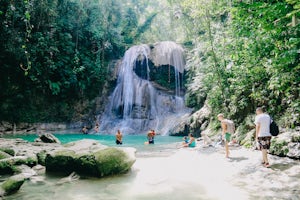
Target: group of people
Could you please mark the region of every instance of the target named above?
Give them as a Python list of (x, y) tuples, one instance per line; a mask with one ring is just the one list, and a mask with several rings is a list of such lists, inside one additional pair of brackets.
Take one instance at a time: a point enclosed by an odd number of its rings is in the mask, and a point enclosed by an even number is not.
[[(264, 113), (264, 111), (262, 107), (258, 107), (256, 110), (255, 125), (256, 125), (255, 138), (256, 144), (258, 149), (261, 150), (262, 154), (262, 164), (266, 167), (270, 167), (269, 161), (268, 158), (268, 154), (267, 152), (270, 147), (271, 141), (270, 124), (272, 121), (271, 117), (268, 114)], [(221, 122), (222, 134), (222, 141), (224, 141), (225, 153), (225, 157), (228, 158), (230, 153), (229, 150), (229, 143), (232, 142), (231, 138), (235, 131), (235, 126), (233, 121), (225, 118), (223, 113), (221, 113), (217, 115), (218, 120)], [(188, 137), (186, 136), (183, 138), (184, 142), (183, 141), (182, 147), (192, 147), (192, 148), (196, 146), (196, 141), (192, 134), (189, 134)]]
[[(154, 144), (154, 138), (156, 135), (155, 131), (153, 129), (151, 130), (147, 133), (147, 138), (149, 140), (144, 143), (146, 144)], [(116, 141), (115, 141), (117, 145), (121, 145), (123, 144), (122, 140), (123, 136), (120, 130), (118, 130), (115, 136)]]
[[(262, 164), (266, 167), (270, 166), (267, 152), (270, 147), (271, 141), (270, 124), (272, 121), (271, 117), (265, 113), (262, 107), (259, 107), (256, 109), (255, 126), (256, 124), (255, 139), (257, 146), (257, 148), (261, 150), (262, 154)], [(224, 141), (225, 151), (225, 157), (229, 159), (229, 142), (231, 142), (231, 137), (235, 131), (235, 126), (233, 121), (225, 118), (221, 113), (216, 116), (221, 123), (222, 133), (222, 140)], [(196, 147), (196, 141), (192, 133), (188, 134), (190, 135), (183, 137), (184, 141), (181, 147), (192, 147), (190, 148)], [(150, 130), (147, 134), (147, 140), (144, 144), (154, 144), (154, 138), (156, 134), (154, 130)], [(115, 136), (116, 141), (115, 141), (117, 145), (122, 145), (123, 141), (122, 140), (123, 136), (120, 130), (118, 130)], [(85, 125), (82, 130), (83, 133), (86, 134), (88, 133), (88, 129)], [(94, 129), (97, 133), (99, 130), (99, 124), (97, 123)]]
[[(83, 126), (81, 130), (82, 133), (84, 134), (88, 134), (89, 132), (89, 130), (87, 126)], [(95, 128), (94, 126), (94, 130), (96, 133), (99, 132), (99, 123), (96, 123)]]

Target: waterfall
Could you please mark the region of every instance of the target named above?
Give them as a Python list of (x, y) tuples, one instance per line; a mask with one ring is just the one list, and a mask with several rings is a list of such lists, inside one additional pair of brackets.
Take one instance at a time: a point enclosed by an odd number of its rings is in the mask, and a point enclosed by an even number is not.
[[(100, 132), (111, 134), (116, 132), (119, 128), (124, 134), (138, 134), (143, 133), (151, 129), (156, 129), (157, 133), (166, 134), (171, 126), (176, 123), (176, 118), (181, 115), (190, 111), (185, 107), (183, 97), (181, 96), (182, 74), (184, 70), (184, 61), (183, 50), (180, 45), (173, 42), (162, 42), (152, 45), (139, 45), (131, 47), (126, 51), (121, 63), (118, 66), (119, 70), (116, 87), (109, 98), (109, 104), (106, 109), (100, 120)], [(174, 94), (169, 94), (161, 89), (154, 86), (155, 80), (150, 75), (151, 69), (156, 70), (164, 65), (172, 65), (174, 68), (174, 80), (175, 88)]]

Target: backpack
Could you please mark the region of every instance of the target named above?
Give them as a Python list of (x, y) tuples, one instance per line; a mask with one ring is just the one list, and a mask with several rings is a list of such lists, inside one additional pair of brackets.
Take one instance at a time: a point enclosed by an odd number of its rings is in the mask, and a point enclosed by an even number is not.
[(279, 133), (279, 128), (275, 121), (273, 119), (270, 124), (270, 132), (272, 136), (277, 136)]

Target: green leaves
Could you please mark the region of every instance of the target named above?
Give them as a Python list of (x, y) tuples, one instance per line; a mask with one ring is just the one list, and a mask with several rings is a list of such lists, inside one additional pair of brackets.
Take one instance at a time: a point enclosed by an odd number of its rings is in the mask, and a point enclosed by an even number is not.
[(204, 91), (207, 95), (207, 99), (213, 109), (213, 113), (224, 112), (239, 122), (243, 121), (243, 118), (253, 112), (256, 106), (265, 106), (271, 114), (281, 116), (285, 112), (287, 116), (292, 113), (292, 117), (284, 117), (291, 121), (285, 120), (284, 125), (292, 127), (299, 123), (299, 116), (295, 118), (295, 111), (300, 108), (297, 104), (293, 104), (299, 100), (299, 54), (298, 50), (300, 46), (299, 37), (299, 26), (291, 26), (291, 22), (289, 16), (296, 11), (295, 5), (300, 3), (297, 1), (287, 1), (294, 6), (281, 1), (276, 1), (268, 2), (264, 1), (248, 2), (243, 1), (235, 2), (231, 5), (224, 1), (204, 1), (185, 0), (181, 3), (187, 15), (193, 20), (194, 28), (195, 47), (189, 58), (188, 64), (190, 70), (188, 74), (194, 76), (188, 87), (188, 96), (195, 96), (195, 90), (191, 90), (197, 85), (201, 85), (201, 88), (197, 88), (199, 97)]

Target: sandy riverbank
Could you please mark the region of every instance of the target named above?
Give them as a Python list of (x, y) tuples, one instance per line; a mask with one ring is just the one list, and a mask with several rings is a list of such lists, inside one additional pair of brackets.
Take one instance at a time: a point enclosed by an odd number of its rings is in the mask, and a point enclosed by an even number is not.
[(300, 162), (295, 160), (270, 156), (271, 168), (264, 168), (260, 163), (261, 155), (259, 151), (249, 150), (238, 147), (231, 147), (231, 159), (224, 158), (224, 153), (222, 148), (217, 148), (211, 147), (205, 148), (199, 147), (194, 149), (180, 149), (170, 156), (166, 157), (138, 158), (132, 169), (136, 176), (130, 188), (125, 194), (129, 197), (136, 197), (132, 199), (219, 199), (223, 200), (232, 199), (300, 199)]

